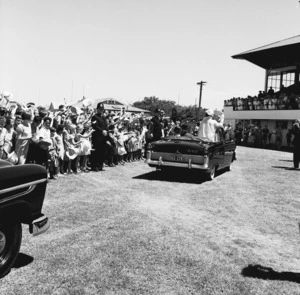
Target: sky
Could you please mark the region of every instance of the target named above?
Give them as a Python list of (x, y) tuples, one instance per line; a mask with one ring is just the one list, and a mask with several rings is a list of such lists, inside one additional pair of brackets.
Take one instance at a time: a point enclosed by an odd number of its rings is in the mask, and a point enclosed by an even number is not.
[(300, 4), (298, 0), (214, 0), (47, 0), (0, 0), (0, 92), (7, 91), (13, 94), (13, 99), (22, 103), (33, 102), (39, 105), (49, 105), (52, 101), (56, 107), (65, 102), (69, 104), (74, 103), (84, 96), (89, 99), (114, 98), (125, 103), (140, 101), (145, 97), (155, 96), (161, 99), (174, 101), (181, 105), (199, 105), (199, 86), (197, 82), (204, 81), (208, 83), (203, 87), (201, 106), (205, 108), (222, 109), (225, 100), (233, 97), (253, 95), (264, 89), (265, 70), (244, 60), (231, 59), (233, 55), (300, 34)]

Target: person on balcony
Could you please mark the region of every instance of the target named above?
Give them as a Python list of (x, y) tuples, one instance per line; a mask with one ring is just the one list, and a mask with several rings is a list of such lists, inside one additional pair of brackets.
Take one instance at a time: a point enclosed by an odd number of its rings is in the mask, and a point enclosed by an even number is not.
[(271, 95), (275, 95), (273, 94), (275, 93), (273, 88), (271, 87), (270, 87), (267, 93), (267, 94)]

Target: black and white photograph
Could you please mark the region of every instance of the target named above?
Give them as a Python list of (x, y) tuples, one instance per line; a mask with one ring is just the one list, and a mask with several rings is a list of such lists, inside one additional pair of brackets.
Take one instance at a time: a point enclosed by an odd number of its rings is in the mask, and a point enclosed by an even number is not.
[(0, 0), (0, 295), (190, 295), (265, 295), (300, 294), (300, 0), (214, 0)]

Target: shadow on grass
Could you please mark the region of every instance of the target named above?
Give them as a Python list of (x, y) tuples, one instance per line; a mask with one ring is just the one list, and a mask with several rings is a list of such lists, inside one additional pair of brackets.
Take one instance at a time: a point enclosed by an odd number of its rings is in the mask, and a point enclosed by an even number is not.
[[(190, 183), (199, 184), (203, 183), (207, 181), (206, 175), (197, 171), (182, 170), (174, 168), (173, 169), (169, 169), (164, 171), (154, 171), (133, 177), (135, 179), (157, 180), (158, 181), (176, 182), (183, 183)], [(215, 177), (217, 177), (225, 172), (225, 171), (221, 170), (216, 173)]]
[(244, 277), (258, 278), (259, 279), (269, 280), (288, 281), (293, 282), (300, 283), (300, 273), (288, 272), (278, 272), (272, 269), (273, 268), (266, 267), (259, 265), (249, 265), (243, 269), (241, 273)]
[(20, 268), (26, 266), (31, 263), (32, 263), (34, 259), (33, 257), (26, 254), (20, 253), (19, 253), (16, 260), (13, 265), (12, 267), (15, 268)]
[(293, 167), (278, 166), (272, 166), (272, 168), (282, 169), (287, 170), (296, 171), (300, 171), (300, 170)]

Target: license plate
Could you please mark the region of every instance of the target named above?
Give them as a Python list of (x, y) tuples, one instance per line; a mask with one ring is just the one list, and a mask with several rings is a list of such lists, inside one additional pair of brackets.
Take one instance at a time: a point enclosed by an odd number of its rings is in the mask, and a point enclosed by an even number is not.
[(181, 156), (170, 156), (170, 160), (173, 161), (179, 161), (179, 162), (183, 161), (183, 157)]

